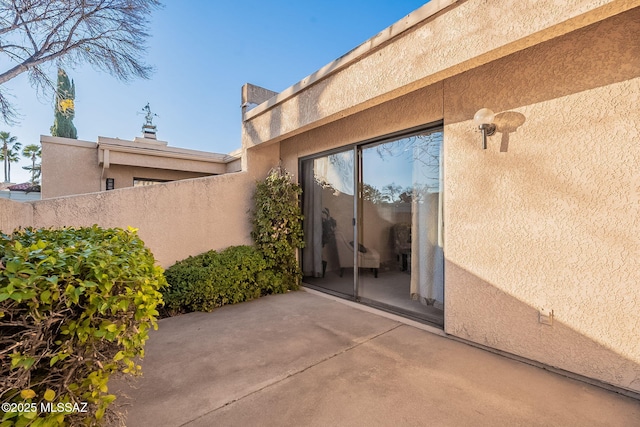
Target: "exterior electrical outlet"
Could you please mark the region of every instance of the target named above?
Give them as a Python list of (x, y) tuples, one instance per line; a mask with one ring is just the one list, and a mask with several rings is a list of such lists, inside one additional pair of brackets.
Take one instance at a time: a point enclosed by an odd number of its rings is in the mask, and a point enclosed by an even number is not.
[(553, 310), (543, 308), (539, 308), (539, 323), (551, 326), (553, 323)]

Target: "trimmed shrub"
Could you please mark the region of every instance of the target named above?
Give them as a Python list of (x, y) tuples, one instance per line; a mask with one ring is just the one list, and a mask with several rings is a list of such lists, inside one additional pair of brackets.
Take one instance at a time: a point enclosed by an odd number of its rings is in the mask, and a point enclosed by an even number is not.
[[(12, 402), (15, 410), (4, 413), (0, 426), (28, 426), (99, 425), (116, 416), (107, 407), (116, 397), (108, 392), (108, 379), (113, 373), (137, 374), (141, 367), (134, 362), (144, 354), (143, 347), (151, 327), (157, 328), (155, 307), (162, 302), (159, 290), (166, 284), (161, 268), (155, 265), (154, 257), (133, 229), (104, 229), (95, 226), (83, 228), (20, 230), (10, 235), (0, 234), (0, 402)], [(54, 408), (59, 412), (42, 410)]]
[(254, 209), (252, 213), (252, 222), (253, 228), (251, 234), (256, 246), (261, 252), (267, 262), (267, 266), (283, 279), (285, 286), (289, 289), (298, 289), (302, 277), (302, 273), (296, 255), (298, 249), (304, 247), (302, 223), (303, 218), (298, 199), (302, 192), (300, 186), (292, 180), (292, 176), (281, 168), (272, 169), (265, 180), (257, 183), (254, 199)]
[(251, 235), (255, 242), (255, 247), (245, 246), (236, 246), (230, 247), (221, 252), (211, 251), (180, 261), (167, 269), (165, 275), (170, 287), (163, 291), (165, 306), (169, 315), (195, 311), (209, 311), (226, 304), (232, 304), (256, 298), (266, 294), (281, 293), (298, 288), (302, 274), (296, 257), (297, 249), (303, 247), (302, 216), (298, 201), (301, 191), (300, 186), (293, 182), (291, 175), (278, 168), (272, 170), (264, 181), (257, 183), (254, 199), (255, 207), (251, 214), (253, 227)]
[(266, 294), (287, 292), (283, 279), (278, 273), (268, 270), (266, 261), (261, 253), (255, 247), (247, 246), (232, 246), (220, 252), (214, 251), (209, 251), (178, 262), (165, 271), (165, 277), (170, 286), (162, 291), (166, 309), (172, 314), (177, 314), (182, 312), (203, 311), (209, 312), (215, 308), (228, 304), (233, 304), (244, 301), (254, 299)]

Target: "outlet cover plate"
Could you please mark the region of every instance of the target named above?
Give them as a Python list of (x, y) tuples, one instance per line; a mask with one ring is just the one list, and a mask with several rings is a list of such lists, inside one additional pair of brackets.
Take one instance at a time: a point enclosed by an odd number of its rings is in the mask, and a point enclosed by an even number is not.
[(539, 323), (551, 326), (553, 323), (553, 318), (554, 314), (552, 309), (543, 308), (539, 308)]

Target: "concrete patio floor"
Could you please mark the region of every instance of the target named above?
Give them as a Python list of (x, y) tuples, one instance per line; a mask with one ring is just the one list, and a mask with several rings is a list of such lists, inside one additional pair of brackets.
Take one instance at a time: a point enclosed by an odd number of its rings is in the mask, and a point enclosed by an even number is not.
[(128, 399), (117, 398), (121, 409), (127, 411), (127, 426), (417, 426), (640, 426), (640, 401), (571, 379), (516, 361), (304, 291), (300, 291), (221, 308), (211, 313), (195, 313), (161, 320), (159, 330), (151, 333), (143, 363), (143, 377), (132, 382), (132, 388), (122, 382), (111, 386), (111, 391), (128, 394)]

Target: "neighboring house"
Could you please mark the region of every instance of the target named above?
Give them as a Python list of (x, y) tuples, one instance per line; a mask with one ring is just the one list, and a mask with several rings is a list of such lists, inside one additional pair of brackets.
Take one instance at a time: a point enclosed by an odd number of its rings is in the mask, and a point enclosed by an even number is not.
[[(206, 250), (251, 243), (248, 215), (256, 179), (263, 179), (270, 169), (281, 164), (301, 182), (306, 245), (300, 254), (306, 286), (432, 325), (451, 337), (640, 397), (640, 114), (640, 1), (588, 0), (562, 2), (506, 2), (433, 0), (360, 46), (277, 95), (251, 85), (243, 88), (242, 172), (145, 187), (19, 204), (0, 200), (0, 227), (73, 225), (134, 226), (163, 266)], [(98, 170), (94, 172), (96, 192), (115, 165), (111, 150), (107, 169), (96, 148), (84, 145)], [(43, 143), (44, 186), (51, 177), (45, 169), (47, 150), (67, 147), (62, 143)], [(492, 118), (483, 108), (494, 110), (495, 132), (489, 124)], [(473, 119), (476, 114), (484, 125), (481, 133)], [(73, 166), (88, 163), (75, 160), (64, 164)]]
[(169, 147), (166, 142), (148, 138), (135, 138), (133, 142), (112, 138), (99, 137), (97, 143), (59, 137), (41, 136), (42, 152), (42, 198), (48, 198), (117, 189), (222, 174), (240, 170), (240, 155), (227, 155), (173, 147)]
[(26, 183), (4, 185), (0, 183), (0, 198), (3, 198), (21, 202), (26, 201), (41, 200), (40, 186), (38, 185), (34, 186), (31, 182)]

